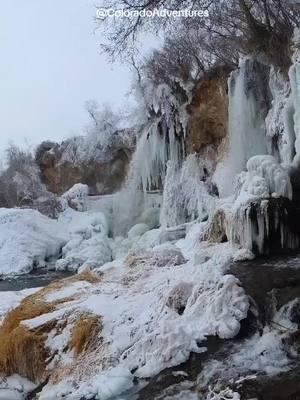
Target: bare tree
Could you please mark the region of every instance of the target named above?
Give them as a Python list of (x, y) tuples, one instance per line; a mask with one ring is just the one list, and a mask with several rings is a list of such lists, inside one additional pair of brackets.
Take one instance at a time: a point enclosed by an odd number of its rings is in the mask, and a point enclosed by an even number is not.
[[(103, 49), (112, 57), (132, 53), (137, 47), (141, 32), (150, 31), (158, 32), (164, 29), (169, 37), (174, 36), (174, 31), (179, 32), (185, 27), (185, 33), (190, 26), (194, 31), (205, 31), (209, 37), (206, 49), (212, 52), (215, 57), (221, 61), (232, 62), (236, 56), (237, 51), (244, 53), (255, 52), (265, 53), (272, 62), (285, 68), (290, 62), (289, 45), (294, 28), (300, 24), (300, 4), (291, 0), (142, 0), (109, 0), (105, 2), (105, 6), (113, 8), (120, 8), (131, 11), (153, 10), (155, 8), (165, 8), (169, 10), (196, 9), (206, 10), (210, 13), (208, 18), (183, 18), (175, 23), (172, 18), (142, 18), (138, 16), (130, 18), (117, 18), (113, 20), (108, 18), (101, 22), (105, 25), (106, 42), (102, 44)], [(202, 55), (196, 57), (201, 60)], [(220, 49), (225, 48), (225, 53)]]

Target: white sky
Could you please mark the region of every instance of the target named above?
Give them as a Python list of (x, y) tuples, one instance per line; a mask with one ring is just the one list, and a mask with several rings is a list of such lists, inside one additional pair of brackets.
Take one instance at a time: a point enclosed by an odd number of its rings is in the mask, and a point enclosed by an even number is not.
[(126, 105), (126, 95), (129, 91), (131, 76), (126, 66), (110, 65), (105, 57), (99, 53), (100, 31), (94, 33), (95, 0), (2, 0), (0, 10), (0, 150), (1, 153), (10, 140), (23, 146), (25, 137), (30, 144), (35, 145), (44, 139), (59, 140), (80, 132), (82, 127), (88, 122), (84, 106), (86, 100), (95, 99), (100, 103), (109, 102), (116, 108)]

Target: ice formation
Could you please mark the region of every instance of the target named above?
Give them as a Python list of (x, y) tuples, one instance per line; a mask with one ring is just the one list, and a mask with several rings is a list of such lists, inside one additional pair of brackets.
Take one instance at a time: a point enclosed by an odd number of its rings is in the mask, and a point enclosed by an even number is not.
[(299, 243), (299, 234), (298, 230), (293, 231), (293, 226), (292, 219), (297, 218), (292, 201), (292, 187), (288, 172), (277, 162), (273, 156), (255, 156), (249, 159), (247, 163), (247, 172), (242, 173), (239, 177), (238, 181), (236, 198), (231, 210), (227, 213), (228, 219), (228, 235), (233, 243), (239, 244), (244, 248), (260, 254), (267, 253), (272, 250), (271, 245), (276, 252), (276, 246), (280, 249), (294, 249), (298, 247)]
[(198, 219), (201, 221), (208, 218), (214, 206), (214, 197), (209, 194), (210, 186), (207, 175), (206, 165), (195, 155), (189, 155), (182, 164), (182, 166), (170, 161), (168, 165), (167, 174), (165, 182), (163, 197), (163, 201), (161, 213), (161, 224), (166, 227), (175, 226)]
[(294, 162), (299, 166), (300, 143), (300, 59), (299, 48), (294, 55), (294, 62), (290, 69), (289, 74), (290, 81), (292, 94), (293, 104), (295, 112), (294, 113), (294, 130), (296, 139), (295, 144), (296, 156), (295, 154)]
[[(60, 256), (55, 268), (85, 272), (93, 269), (94, 281), (73, 283), (54, 290), (43, 300), (59, 304), (55, 310), (23, 322), (24, 326), (33, 330), (51, 322), (54, 327), (48, 335), (46, 343), (51, 356), (46, 372), (63, 371), (59, 382), (48, 381), (40, 395), (40, 399), (58, 399), (91, 398), (108, 399), (132, 388), (136, 379), (152, 377), (164, 369), (180, 364), (188, 359), (191, 352), (198, 353), (206, 351), (206, 337), (232, 338), (237, 335), (249, 309), (249, 299), (237, 279), (225, 271), (232, 260), (242, 260), (277, 250), (299, 248), (298, 212), (294, 208), (290, 169), (294, 157), (294, 167), (298, 164), (300, 130), (299, 60), (296, 52), (288, 80), (274, 68), (263, 64), (251, 57), (242, 60), (239, 69), (231, 74), (229, 81), (229, 150), (227, 156), (216, 166), (195, 155), (185, 156), (185, 111), (166, 85), (161, 85), (151, 95), (149, 120), (144, 123), (131, 163), (127, 181), (122, 191), (114, 196), (89, 200), (85, 185), (78, 184), (62, 196), (64, 208), (57, 221), (51, 221), (30, 210), (0, 210), (0, 223), (4, 228), (0, 235), (1, 260), (0, 273), (27, 272), (53, 256)], [(281, 341), (282, 333), (268, 328), (243, 343), (229, 360), (237, 371), (261, 371), (270, 374), (283, 370), (288, 363)], [(97, 350), (77, 357), (68, 346), (75, 315), (87, 313), (101, 318), (102, 328)], [(210, 387), (207, 399), (240, 399), (240, 395), (229, 388)], [(288, 316), (294, 304), (290, 304), (273, 318), (279, 323), (289, 323), (289, 329), (295, 329)], [(225, 366), (216, 362), (204, 370), (208, 378)], [(186, 389), (187, 398), (195, 398), (194, 393)], [(217, 235), (210, 235), (215, 220)], [(221, 236), (220, 243), (211, 243), (216, 236)], [(12, 296), (12, 302), (19, 300)]]
[(267, 148), (265, 118), (268, 110), (267, 105), (268, 98), (266, 85), (264, 83), (268, 74), (268, 67), (259, 63), (256, 59), (248, 58), (241, 60), (239, 69), (232, 73), (228, 82), (229, 92), (229, 152), (228, 157), (221, 165), (215, 178), (220, 193), (223, 197), (232, 194), (234, 185), (235, 175), (243, 171), (249, 158), (255, 155), (262, 155), (267, 153)]
[(7, 275), (15, 275), (27, 273), (34, 268), (45, 266), (45, 261), (58, 256), (62, 248), (67, 241), (68, 237), (65, 230), (60, 227), (57, 221), (50, 219), (34, 210), (8, 209), (1, 208), (0, 211), (0, 276)]
[(75, 211), (69, 208), (59, 217), (58, 224), (67, 226), (68, 236), (68, 240), (62, 249), (62, 255), (55, 265), (57, 270), (66, 270), (77, 271), (82, 268), (88, 267), (92, 269), (100, 266), (107, 262), (111, 261), (112, 255), (111, 249), (108, 237), (108, 227), (105, 215), (101, 212), (84, 213)]
[[(137, 143), (136, 150), (131, 161), (129, 169), (128, 177), (123, 189), (116, 198), (114, 204), (114, 218), (118, 225), (114, 229), (116, 233), (124, 234), (124, 229), (128, 228), (138, 222), (145, 222), (139, 218), (142, 213), (153, 207), (157, 209), (160, 205), (147, 196), (147, 192), (163, 190), (168, 161), (172, 162), (176, 165), (180, 165), (184, 156), (185, 112), (185, 108), (179, 104), (169, 87), (165, 85), (160, 85), (155, 91), (151, 102), (148, 106), (151, 110), (151, 116), (145, 124)], [(159, 216), (156, 212), (155, 224), (152, 223), (153, 227), (159, 223)], [(119, 229), (122, 224), (123, 229)]]
[(295, 153), (294, 145), (295, 141), (294, 120), (293, 121), (295, 109), (293, 101), (291, 97), (291, 90), (290, 83), (286, 76), (272, 67), (270, 71), (270, 79), (269, 84), (272, 97), (272, 105), (266, 118), (268, 153), (273, 155), (280, 162), (287, 164), (291, 163), (294, 157)]
[(234, 206), (236, 207), (244, 201), (248, 201), (254, 199), (261, 199), (273, 197), (274, 198), (283, 197), (292, 200), (292, 187), (288, 173), (276, 160), (273, 156), (268, 155), (262, 156), (258, 155), (251, 158), (247, 161), (247, 172), (240, 176), (240, 182), (242, 185), (238, 197)]

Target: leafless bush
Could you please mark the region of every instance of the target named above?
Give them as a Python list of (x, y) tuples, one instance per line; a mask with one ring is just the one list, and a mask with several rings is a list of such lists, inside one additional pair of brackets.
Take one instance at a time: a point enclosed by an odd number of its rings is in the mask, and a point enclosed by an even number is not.
[(50, 217), (55, 218), (60, 210), (60, 205), (54, 194), (48, 192), (43, 184), (42, 184), (40, 176), (40, 171), (30, 151), (23, 150), (14, 145), (10, 145), (6, 151), (7, 161), (7, 167), (2, 172), (0, 176), (0, 206), (10, 208), (16, 207), (29, 208), (33, 208), (37, 209), (44, 214)]

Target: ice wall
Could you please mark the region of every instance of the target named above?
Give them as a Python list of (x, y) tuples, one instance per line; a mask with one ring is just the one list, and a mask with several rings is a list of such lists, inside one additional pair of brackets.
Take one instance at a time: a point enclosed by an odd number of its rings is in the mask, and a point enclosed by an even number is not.
[(266, 121), (268, 153), (274, 155), (278, 161), (286, 164), (291, 163), (295, 155), (295, 150), (294, 145), (295, 141), (294, 118), (295, 108), (291, 92), (290, 81), (286, 75), (272, 67), (270, 71), (270, 79), (269, 84), (272, 96), (272, 106), (267, 116)]
[(297, 50), (294, 55), (293, 64), (290, 69), (289, 74), (290, 84), (291, 86), (292, 98), (294, 109), (294, 125), (295, 139), (296, 137), (295, 144), (295, 150), (296, 154), (294, 158), (294, 165), (299, 166), (300, 160), (300, 50)]
[[(185, 129), (185, 107), (180, 104), (172, 93), (169, 87), (165, 85), (160, 85), (156, 90), (152, 99), (152, 103), (149, 107), (151, 111), (151, 115), (148, 122), (145, 125), (138, 140), (136, 150), (131, 161), (128, 176), (124, 188), (116, 197), (114, 206), (115, 234), (119, 233), (123, 234), (133, 225), (138, 222), (145, 222), (143, 216), (147, 214), (147, 224), (151, 224), (150, 228), (157, 226), (159, 222), (159, 199), (153, 202), (153, 196), (149, 199), (148, 193), (154, 191), (158, 192), (162, 191), (164, 184), (168, 161), (172, 162), (175, 166), (179, 166), (183, 161), (185, 153), (184, 145)], [(148, 220), (150, 215), (154, 216), (152, 222)]]
[(268, 85), (269, 67), (260, 63), (255, 59), (249, 57), (241, 60), (239, 68), (232, 72), (228, 82), (229, 90), (229, 150), (227, 158), (223, 163), (219, 165), (214, 178), (217, 184), (221, 196), (225, 197), (233, 193), (235, 176), (244, 169), (249, 158), (255, 155), (267, 154), (267, 147), (265, 119), (269, 108), (270, 96)]
[(160, 220), (162, 226), (169, 227), (178, 225), (198, 219), (201, 221), (208, 218), (214, 206), (214, 197), (212, 196), (213, 188), (210, 181), (208, 168), (204, 161), (194, 154), (188, 156), (182, 165), (177, 165), (173, 162), (169, 162), (168, 167), (163, 196), (163, 202)]

